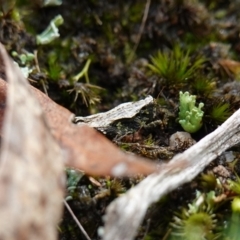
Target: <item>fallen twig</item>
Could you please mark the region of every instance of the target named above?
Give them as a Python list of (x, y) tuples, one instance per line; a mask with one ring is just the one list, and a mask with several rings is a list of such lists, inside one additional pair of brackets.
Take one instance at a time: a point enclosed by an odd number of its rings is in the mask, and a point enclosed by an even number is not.
[(66, 201), (67, 200), (63, 200), (65, 206), (68, 210), (71, 215), (81, 231), (83, 233), (87, 240), (91, 240), (91, 238), (90, 238), (85, 230), (75, 215), (71, 209), (69, 205)]
[(138, 35), (137, 36), (136, 42), (133, 48), (133, 50), (132, 50), (128, 59), (128, 62), (131, 62), (134, 55), (137, 49), (141, 39), (147, 19), (148, 14), (151, 2), (151, 0), (147, 0), (146, 3), (143, 16), (141, 24)]
[(105, 218), (105, 227), (103, 239), (106, 240), (128, 240), (132, 239), (136, 233), (137, 229), (141, 223), (149, 206), (160, 199), (164, 195), (185, 183), (190, 181), (200, 173), (213, 160), (227, 149), (239, 143), (240, 141), (240, 110), (238, 110), (224, 123), (213, 132), (194, 145), (183, 153), (176, 156), (167, 164), (161, 165), (158, 173), (150, 175), (140, 183), (125, 194), (114, 201), (108, 206)]

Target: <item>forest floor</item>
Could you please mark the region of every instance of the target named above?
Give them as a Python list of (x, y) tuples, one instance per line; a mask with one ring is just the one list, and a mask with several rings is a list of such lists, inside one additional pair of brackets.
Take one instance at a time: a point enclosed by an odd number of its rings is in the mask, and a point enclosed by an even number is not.
[[(150, 95), (156, 100), (150, 114), (148, 107), (133, 119), (120, 119), (108, 129), (106, 136), (122, 149), (151, 159), (156, 162), (167, 162), (175, 155), (185, 150), (194, 143), (213, 131), (240, 107), (240, 24), (239, 1), (227, 1), (155, 0), (109, 1), (104, 0), (78, 1), (69, 0), (55, 6), (43, 6), (49, 1), (19, 1), (2, 4), (0, 19), (0, 40), (13, 58), (25, 72), (30, 83), (50, 96), (54, 101), (67, 108), (77, 116), (85, 116), (109, 110), (122, 103), (140, 100)], [(230, 221), (235, 216), (240, 223), (240, 216), (236, 217), (231, 208), (231, 200), (240, 194), (240, 182), (238, 177), (240, 173), (240, 147), (236, 146), (216, 159), (203, 173), (190, 183), (179, 188), (150, 208), (136, 239), (190, 239), (193, 232), (208, 239), (237, 239), (237, 233)], [(98, 228), (104, 224), (102, 218), (108, 204), (117, 197), (139, 182), (144, 176), (126, 179), (114, 179), (109, 177), (95, 178), (101, 187), (94, 185), (89, 176), (67, 169), (68, 185), (74, 188), (67, 191), (70, 206), (92, 239), (98, 239)], [(201, 121), (201, 128), (191, 133), (190, 141), (173, 150), (169, 149), (170, 136), (184, 128), (179, 122), (179, 91), (195, 94), (197, 105), (202, 102), (204, 115)], [(66, 209), (62, 221), (59, 225), (59, 240), (85, 239)], [(60, 16), (64, 20), (54, 27), (59, 30), (59, 35), (53, 40), (48, 32), (44, 37), (42, 33), (56, 16)], [(196, 207), (197, 200), (200, 195), (204, 197), (203, 203)], [(234, 181), (235, 189), (231, 188)], [(190, 210), (194, 206), (195, 212)]]

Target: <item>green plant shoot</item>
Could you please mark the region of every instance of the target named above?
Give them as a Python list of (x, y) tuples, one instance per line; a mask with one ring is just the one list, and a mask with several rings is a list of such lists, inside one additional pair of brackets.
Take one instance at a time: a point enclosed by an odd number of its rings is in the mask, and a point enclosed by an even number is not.
[(194, 73), (199, 69), (200, 69), (202, 65), (205, 60), (204, 58), (199, 56), (194, 60), (196, 61), (192, 61), (190, 56), (189, 55), (189, 51), (182, 51), (179, 45), (175, 45), (172, 51), (159, 51), (156, 55), (151, 57), (151, 64), (147, 64), (151, 71), (157, 74), (166, 79), (168, 83), (178, 83), (185, 82), (189, 79), (193, 77)]
[(204, 113), (201, 109), (204, 105), (203, 103), (199, 103), (199, 107), (195, 106), (196, 102), (196, 96), (194, 95), (190, 95), (188, 91), (184, 93), (180, 91), (179, 95), (180, 97), (180, 105), (179, 110), (180, 108), (179, 115), (179, 122), (185, 131), (191, 133), (197, 132), (201, 127), (202, 125), (202, 120)]

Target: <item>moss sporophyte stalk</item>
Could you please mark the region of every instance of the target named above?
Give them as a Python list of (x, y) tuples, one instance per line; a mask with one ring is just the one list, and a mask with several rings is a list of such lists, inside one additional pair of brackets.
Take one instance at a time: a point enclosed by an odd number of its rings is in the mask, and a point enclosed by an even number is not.
[(188, 91), (184, 93), (180, 91), (179, 95), (180, 99), (180, 103), (179, 110), (180, 108), (179, 115), (179, 122), (185, 131), (192, 133), (196, 132), (201, 128), (202, 124), (202, 119), (204, 114), (205, 113), (201, 110), (204, 105), (203, 103), (199, 103), (199, 107), (195, 106), (196, 102), (196, 96), (194, 95), (190, 95)]

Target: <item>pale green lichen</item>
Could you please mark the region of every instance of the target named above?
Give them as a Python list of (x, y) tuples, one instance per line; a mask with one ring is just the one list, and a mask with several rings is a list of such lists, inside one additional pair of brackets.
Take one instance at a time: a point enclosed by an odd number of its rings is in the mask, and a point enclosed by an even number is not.
[(201, 109), (204, 105), (203, 103), (199, 103), (199, 107), (195, 106), (196, 102), (196, 96), (192, 95), (190, 95), (188, 91), (184, 93), (180, 91), (180, 103), (179, 110), (180, 108), (179, 115), (179, 122), (185, 131), (190, 132), (188, 133), (193, 133), (197, 131), (201, 128), (202, 124), (202, 120), (204, 113)]
[(62, 0), (44, 0), (43, 5), (44, 7), (53, 6), (58, 6), (62, 4)]
[(43, 45), (48, 44), (60, 36), (59, 33), (58, 27), (63, 24), (64, 21), (61, 15), (57, 15), (54, 19), (53, 18), (49, 25), (41, 34), (37, 35), (36, 40), (38, 45)]

